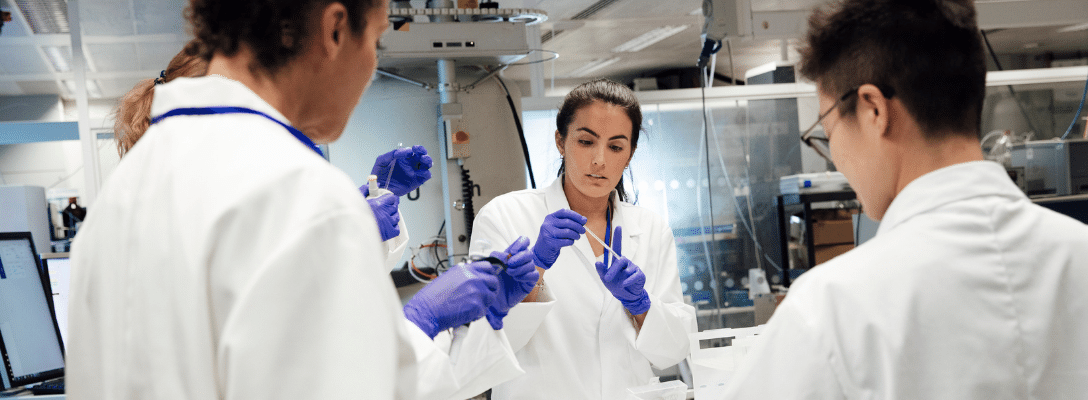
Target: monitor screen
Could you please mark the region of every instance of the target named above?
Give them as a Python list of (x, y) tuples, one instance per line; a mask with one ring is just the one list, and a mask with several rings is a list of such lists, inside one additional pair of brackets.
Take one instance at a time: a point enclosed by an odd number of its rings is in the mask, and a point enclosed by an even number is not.
[(5, 371), (10, 377), (10, 386), (21, 386), (46, 380), (63, 375), (64, 357), (57, 326), (50, 309), (45, 287), (47, 281), (43, 276), (29, 233), (0, 233), (0, 335), (3, 341)]
[(47, 258), (43, 254), (43, 260), (45, 268), (48, 273), (49, 282), (49, 286), (51, 290), (54, 313), (57, 324), (66, 353), (68, 341), (67, 335), (68, 309), (70, 262), (65, 252), (63, 257)]

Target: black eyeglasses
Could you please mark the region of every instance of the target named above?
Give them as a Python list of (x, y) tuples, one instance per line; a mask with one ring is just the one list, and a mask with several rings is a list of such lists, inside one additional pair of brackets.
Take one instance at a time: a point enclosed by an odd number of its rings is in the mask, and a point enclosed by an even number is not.
[(830, 154), (829, 140), (824, 129), (823, 136), (814, 136), (814, 131), (816, 127), (820, 125), (825, 117), (835, 110), (846, 100), (857, 93), (859, 87), (855, 87), (844, 94), (826, 111), (818, 116), (816, 122), (802, 133), (801, 140), (818, 154), (829, 162), (832, 162)]
[[(832, 162), (830, 153), (829, 140), (826, 135), (826, 130), (823, 130), (823, 136), (815, 136), (813, 131), (821, 124), (824, 118), (839, 107), (844, 102), (852, 96), (857, 94), (860, 86), (851, 89), (842, 95), (831, 108), (819, 115), (816, 122), (802, 133), (801, 140), (829, 162)], [(877, 85), (878, 89), (880, 89), (885, 98), (891, 98), (894, 94), (894, 90), (888, 86)]]

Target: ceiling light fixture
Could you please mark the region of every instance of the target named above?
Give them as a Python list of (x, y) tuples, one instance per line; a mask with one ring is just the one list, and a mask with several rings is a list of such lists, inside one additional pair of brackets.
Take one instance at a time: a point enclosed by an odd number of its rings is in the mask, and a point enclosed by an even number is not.
[(622, 44), (612, 49), (613, 53), (637, 52), (674, 35), (687, 29), (689, 25), (681, 25), (677, 26), (667, 26), (656, 28)]
[(71, 72), (71, 54), (69, 46), (42, 46), (42, 50), (55, 71), (53, 72), (62, 73)]
[(35, 34), (51, 34), (70, 33), (67, 11), (68, 6), (66, 0), (15, 0), (15, 2)]
[(607, 59), (599, 59), (589, 63), (571, 72), (570, 75), (576, 77), (584, 77), (596, 71), (613, 64), (621, 60), (619, 57), (614, 57)]
[[(88, 97), (93, 98), (101, 98), (103, 97), (100, 86), (98, 85), (97, 81), (92, 80), (88, 80), (86, 89), (88, 94)], [(69, 80), (65, 80), (64, 83), (70, 94), (74, 96), (77, 90), (75, 83), (75, 81)]]
[(1066, 33), (1080, 31), (1084, 30), (1088, 30), (1088, 23), (1083, 23), (1081, 24), (1067, 26), (1058, 30), (1059, 33)]

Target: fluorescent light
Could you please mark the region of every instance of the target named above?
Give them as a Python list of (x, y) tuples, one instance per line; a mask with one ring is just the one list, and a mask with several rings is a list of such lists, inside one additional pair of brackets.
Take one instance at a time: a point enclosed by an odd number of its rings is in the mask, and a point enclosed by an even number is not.
[[(87, 89), (88, 97), (93, 98), (101, 98), (103, 97), (100, 86), (98, 85), (97, 81), (91, 80), (87, 80)], [(75, 83), (75, 81), (69, 80), (64, 80), (64, 84), (70, 94), (74, 96), (77, 90)]]
[(637, 52), (665, 39), (685, 30), (690, 26), (681, 24), (680, 26), (667, 26), (656, 28), (616, 47), (611, 50), (614, 53)]
[(69, 46), (42, 46), (43, 51), (55, 72), (60, 73), (71, 72), (71, 54)]
[(1088, 30), (1088, 23), (1083, 23), (1081, 24), (1073, 25), (1062, 28), (1056, 31), (1060, 33), (1065, 33), (1086, 30)]
[(15, 0), (16, 4), (26, 19), (32, 30), (36, 34), (50, 34), (69, 33), (69, 24), (67, 12), (68, 5), (66, 0)]
[(584, 77), (596, 71), (613, 64), (621, 60), (619, 57), (614, 57), (609, 59), (599, 59), (589, 63), (571, 72), (570, 75), (576, 77)]

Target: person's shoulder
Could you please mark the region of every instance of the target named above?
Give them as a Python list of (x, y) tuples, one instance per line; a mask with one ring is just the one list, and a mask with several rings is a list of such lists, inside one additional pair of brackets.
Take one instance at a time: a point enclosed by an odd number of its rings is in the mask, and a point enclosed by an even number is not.
[(659, 214), (648, 208), (638, 205), (622, 201), (617, 201), (617, 207), (626, 215), (634, 216), (629, 220), (637, 221), (639, 225), (649, 229), (657, 231), (659, 230), (671, 232), (670, 226), (667, 220)]
[(515, 209), (523, 209), (527, 207), (544, 206), (546, 197), (545, 189), (540, 188), (536, 189), (529, 188), (506, 193), (498, 196), (490, 201), (481, 208), (481, 213), (484, 210), (498, 210), (507, 211)]

